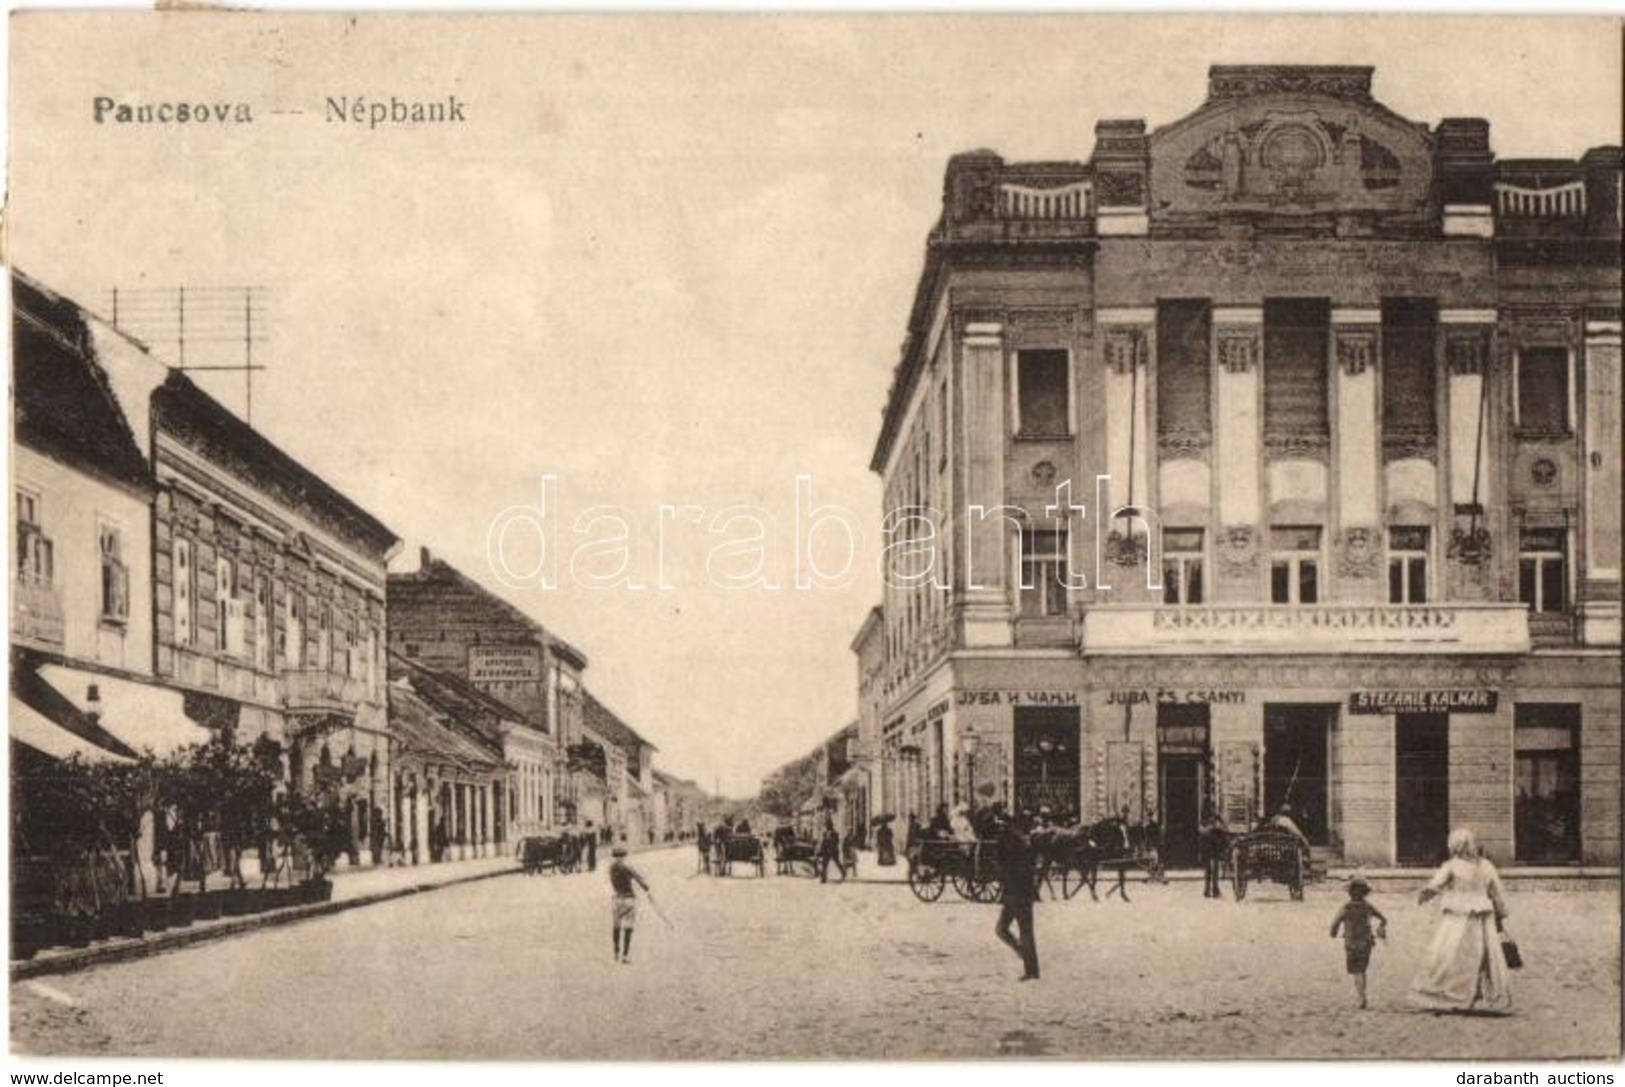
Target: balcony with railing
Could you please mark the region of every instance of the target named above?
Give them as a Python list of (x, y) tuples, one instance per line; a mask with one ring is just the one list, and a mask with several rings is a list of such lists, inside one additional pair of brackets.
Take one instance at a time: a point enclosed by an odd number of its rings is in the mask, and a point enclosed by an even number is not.
[(283, 687), (283, 703), (288, 712), (354, 714), (362, 703), (369, 701), (365, 680), (322, 669), (285, 669), (281, 675)]
[(1415, 605), (1359, 604), (1288, 605), (1232, 604), (1169, 606), (1149, 604), (1102, 605), (1087, 609), (1082, 616), (1080, 646), (1084, 653), (1210, 653), (1233, 654), (1338, 652), (1343, 653), (1522, 653), (1532, 647), (1526, 606), (1516, 603), (1454, 603)]
[(59, 586), (29, 577), (14, 577), (11, 590), (12, 611), (11, 630), (14, 641), (59, 650), (65, 645), (65, 622), (62, 591)]
[(1088, 165), (1077, 162), (1045, 162), (1007, 163), (992, 153), (981, 152), (957, 157), (950, 165), (946, 220), (955, 238), (972, 242), (1028, 239), (1053, 242), (1092, 238), (1095, 232), (1095, 185)]

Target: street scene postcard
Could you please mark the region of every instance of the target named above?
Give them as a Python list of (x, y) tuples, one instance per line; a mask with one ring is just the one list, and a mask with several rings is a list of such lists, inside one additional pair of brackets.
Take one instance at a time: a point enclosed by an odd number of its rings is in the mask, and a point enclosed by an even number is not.
[[(981, 14), (373, 14), (80, 10), (12, 14), (4, 262), (10, 313), (8, 824), (10, 1052), (21, 1058), (428, 1061), (1610, 1061), (1620, 1059), (1622, 22), (1614, 18)], [(1529, 1082), (1607, 1085), (1615, 1072), (1567, 1068)]]

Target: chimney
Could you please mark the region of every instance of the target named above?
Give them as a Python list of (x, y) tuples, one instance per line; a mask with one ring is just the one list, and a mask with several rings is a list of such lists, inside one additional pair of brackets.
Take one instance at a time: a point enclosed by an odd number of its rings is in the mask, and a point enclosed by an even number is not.
[(426, 546), (420, 546), (420, 571), (425, 571), (430, 567), (432, 560), (432, 555), (430, 549)]

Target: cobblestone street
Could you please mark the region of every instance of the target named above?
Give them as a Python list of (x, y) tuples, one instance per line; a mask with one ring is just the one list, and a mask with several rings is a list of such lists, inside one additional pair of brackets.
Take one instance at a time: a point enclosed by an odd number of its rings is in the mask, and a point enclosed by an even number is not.
[(155, 1056), (526, 1059), (569, 1058), (730, 1059), (775, 1057), (980, 1058), (999, 1056), (1124, 1057), (1556, 1058), (1618, 1054), (1617, 893), (1513, 890), (1508, 906), (1529, 966), (1514, 976), (1515, 1013), (1509, 1018), (1435, 1016), (1408, 1010), (1403, 997), (1435, 917), (1406, 894), (1378, 892), (1372, 900), (1391, 920), (1390, 940), (1375, 951), (1369, 1012), (1355, 1011), (1339, 943), (1326, 934), (1341, 897), (1337, 886), (1313, 886), (1301, 904), (1273, 885), (1259, 888), (1243, 904), (1204, 901), (1196, 883), (1132, 887), (1133, 901), (1043, 903), (1037, 911), (1044, 980), (1019, 985), (1019, 962), (991, 936), (997, 908), (956, 901), (922, 905), (900, 884), (821, 885), (803, 878), (697, 878), (687, 850), (638, 857), (673, 928), (644, 906), (631, 966), (612, 964), (605, 875), (489, 879), (135, 962), (11, 986), (13, 1047), (23, 1053)]

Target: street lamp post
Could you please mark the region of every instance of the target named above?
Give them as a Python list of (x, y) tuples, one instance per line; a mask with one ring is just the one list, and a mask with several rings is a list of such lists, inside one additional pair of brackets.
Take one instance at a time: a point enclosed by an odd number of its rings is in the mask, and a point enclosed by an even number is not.
[(979, 743), (979, 739), (976, 733), (968, 732), (963, 735), (961, 743), (967, 762), (967, 796), (970, 807), (975, 808), (975, 757)]

